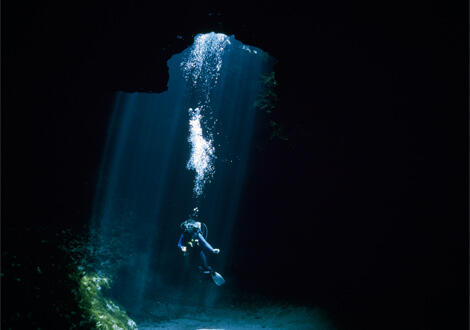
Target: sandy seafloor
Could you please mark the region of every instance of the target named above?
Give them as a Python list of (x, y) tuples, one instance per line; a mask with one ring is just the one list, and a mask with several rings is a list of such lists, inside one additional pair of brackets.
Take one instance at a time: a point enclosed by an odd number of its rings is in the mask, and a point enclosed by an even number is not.
[(139, 329), (215, 329), (233, 330), (246, 329), (306, 329), (331, 330), (336, 329), (326, 317), (320, 309), (309, 307), (297, 306), (290, 304), (270, 304), (252, 303), (248, 305), (209, 307), (181, 306), (183, 305), (160, 301), (153, 301), (150, 306), (147, 306), (145, 314), (140, 315), (139, 319), (135, 319)]

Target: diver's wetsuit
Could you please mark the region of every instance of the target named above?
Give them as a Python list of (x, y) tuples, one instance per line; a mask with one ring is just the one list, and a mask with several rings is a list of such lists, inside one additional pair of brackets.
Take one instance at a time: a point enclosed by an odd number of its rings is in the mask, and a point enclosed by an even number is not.
[(178, 246), (179, 250), (183, 246), (195, 248), (200, 250), (200, 255), (202, 263), (202, 269), (213, 273), (212, 267), (207, 264), (207, 259), (205, 254), (204, 249), (214, 254), (214, 249), (205, 239), (202, 234), (200, 230), (196, 231), (192, 232), (185, 231), (182, 233), (178, 242)]

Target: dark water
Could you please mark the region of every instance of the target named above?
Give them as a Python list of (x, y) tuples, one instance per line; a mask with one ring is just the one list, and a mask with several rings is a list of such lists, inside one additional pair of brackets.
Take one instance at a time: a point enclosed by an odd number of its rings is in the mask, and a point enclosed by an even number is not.
[[(262, 89), (261, 75), (272, 71), (273, 59), (259, 49), (243, 45), (233, 37), (213, 33), (196, 36), (194, 45), (168, 60), (170, 75), (167, 91), (161, 94), (121, 93), (116, 94), (114, 110), (109, 126), (108, 137), (95, 197), (92, 237), (99, 242), (101, 249), (96, 268), (101, 274), (113, 277), (113, 296), (132, 313), (144, 309), (146, 299), (166, 296), (170, 297), (184, 296), (186, 300), (208, 305), (230, 286), (229, 262), (226, 257), (231, 251), (231, 233), (237, 222), (237, 214), (251, 148), (251, 139), (256, 126), (255, 100)], [(199, 282), (194, 263), (180, 254), (176, 245), (180, 234), (178, 225), (190, 215), (207, 224), (209, 231), (208, 241), (223, 252), (217, 256), (209, 256), (209, 261), (217, 271), (226, 276), (227, 285), (221, 289), (208, 282)]]

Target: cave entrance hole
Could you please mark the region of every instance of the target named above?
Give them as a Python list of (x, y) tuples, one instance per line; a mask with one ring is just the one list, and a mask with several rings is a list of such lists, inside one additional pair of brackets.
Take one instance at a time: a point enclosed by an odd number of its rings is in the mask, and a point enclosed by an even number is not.
[(208, 225), (210, 235), (208, 239), (213, 246), (221, 249), (222, 254), (210, 260), (214, 268), (230, 280), (231, 234), (236, 223), (256, 124), (257, 102), (264, 87), (264, 81), (271, 75), (275, 60), (265, 52), (255, 47), (245, 45), (231, 36), (212, 32), (197, 35), (192, 46), (170, 58), (168, 90), (158, 94), (117, 92), (110, 122), (95, 194), (90, 234), (95, 246), (96, 273), (113, 278), (112, 295), (132, 314), (143, 310), (147, 301), (158, 299), (184, 299), (184, 303), (209, 304), (217, 299), (217, 287), (194, 282), (193, 269), (188, 268), (176, 247), (179, 231), (178, 224), (191, 216)]

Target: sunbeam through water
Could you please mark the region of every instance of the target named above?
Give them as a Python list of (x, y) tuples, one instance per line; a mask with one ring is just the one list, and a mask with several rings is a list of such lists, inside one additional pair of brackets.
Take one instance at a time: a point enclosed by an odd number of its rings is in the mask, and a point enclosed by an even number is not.
[[(209, 241), (227, 256), (232, 248), (230, 236), (236, 221), (249, 156), (256, 115), (255, 100), (262, 87), (261, 75), (271, 72), (274, 61), (270, 56), (256, 48), (244, 45), (232, 36), (214, 33), (196, 35), (193, 45), (181, 53), (173, 56), (168, 62), (170, 77), (167, 91), (161, 94), (129, 93), (117, 93), (95, 195), (90, 238), (96, 242), (95, 272), (113, 280), (111, 293), (115, 300), (124, 306), (134, 318), (138, 318), (150, 301), (157, 299), (177, 301), (183, 297), (186, 304), (190, 303), (207, 305), (214, 301), (222, 289), (213, 285), (202, 284), (194, 280), (194, 270), (178, 252), (176, 243), (180, 233), (177, 225), (189, 217), (202, 221), (211, 230)], [(231, 272), (226, 272), (230, 263), (221, 256), (209, 256), (209, 262), (230, 281)]]

